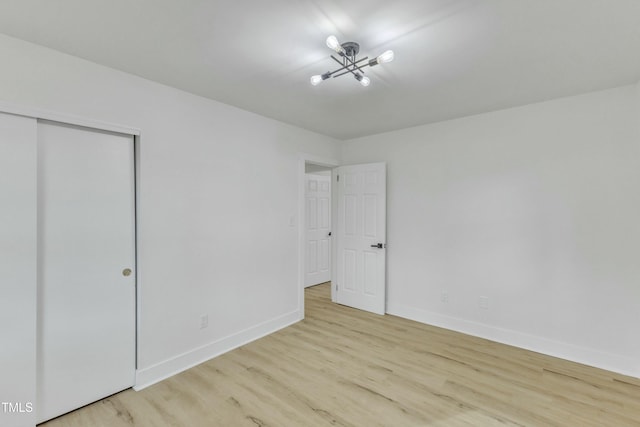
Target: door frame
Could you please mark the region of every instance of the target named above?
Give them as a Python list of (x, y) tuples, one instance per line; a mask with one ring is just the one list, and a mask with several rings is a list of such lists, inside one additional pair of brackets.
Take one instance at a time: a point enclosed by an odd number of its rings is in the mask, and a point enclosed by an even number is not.
[[(340, 165), (338, 160), (333, 158), (327, 158), (304, 153), (298, 155), (298, 210), (297, 214), (298, 222), (298, 282), (297, 280), (299, 320), (304, 319), (305, 311), (304, 298), (305, 294), (304, 290), (305, 268), (306, 263), (305, 248), (306, 230), (305, 223), (305, 165), (308, 163), (329, 168), (334, 169)], [(334, 174), (332, 169), (331, 180), (331, 214), (333, 219), (335, 213), (334, 178)], [(331, 278), (335, 277), (335, 261), (334, 257), (335, 251), (335, 239), (332, 239), (331, 246)], [(335, 297), (332, 285), (332, 301)]]

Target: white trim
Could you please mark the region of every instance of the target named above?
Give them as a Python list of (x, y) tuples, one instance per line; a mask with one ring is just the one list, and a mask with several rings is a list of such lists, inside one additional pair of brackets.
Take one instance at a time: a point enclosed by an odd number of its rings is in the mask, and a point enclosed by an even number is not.
[(129, 126), (110, 123), (91, 119), (75, 115), (59, 113), (28, 106), (5, 102), (0, 100), (0, 111), (15, 115), (38, 119), (42, 119), (79, 126), (101, 130), (137, 136), (141, 133), (140, 129)]
[(140, 342), (139, 337), (142, 335), (140, 326), (142, 317), (142, 298), (141, 245), (141, 232), (142, 222), (140, 197), (141, 191), (141, 136), (137, 134), (134, 138), (134, 162), (135, 198), (134, 202), (135, 210), (135, 224), (135, 266), (136, 286), (135, 291), (136, 317), (135, 332), (136, 336), (135, 343), (135, 370), (139, 367)]
[(300, 153), (298, 157), (306, 163), (310, 163), (318, 166), (322, 166), (330, 168), (334, 168), (340, 165), (338, 159), (326, 158), (322, 157), (303, 153)]
[(387, 313), (422, 323), (447, 329), (473, 336), (559, 358), (629, 376), (640, 378), (640, 372), (637, 360), (624, 356), (604, 352), (544, 338), (508, 329), (499, 328), (489, 325), (444, 315), (399, 304), (387, 302)]
[[(298, 154), (298, 210), (297, 214), (298, 220), (298, 293), (298, 307), (300, 316), (299, 320), (304, 319), (304, 289), (305, 267), (305, 258), (304, 254), (305, 244), (305, 186), (305, 164), (310, 163), (321, 166), (332, 168), (339, 166), (339, 161), (336, 159), (321, 157), (304, 153)], [(334, 259), (332, 259), (332, 271), (331, 278), (335, 277), (333, 269)], [(333, 179), (332, 182), (332, 210), (334, 205), (333, 200)], [(332, 258), (335, 250), (332, 246)], [(333, 299), (333, 289), (332, 291), (332, 301)]]
[(136, 371), (136, 384), (133, 388), (138, 391), (225, 353), (291, 325), (301, 320), (297, 310), (251, 327), (232, 335), (213, 342), (159, 363), (150, 367)]
[[(337, 227), (339, 215), (338, 210), (338, 186), (337, 184), (338, 168), (333, 168), (331, 175), (331, 183), (332, 223), (333, 235), (337, 236)], [(338, 276), (337, 267), (338, 243), (338, 239), (334, 237), (331, 242), (332, 246), (332, 278), (333, 280), (331, 286), (331, 300), (333, 303), (337, 303), (337, 288), (338, 284), (337, 280)]]

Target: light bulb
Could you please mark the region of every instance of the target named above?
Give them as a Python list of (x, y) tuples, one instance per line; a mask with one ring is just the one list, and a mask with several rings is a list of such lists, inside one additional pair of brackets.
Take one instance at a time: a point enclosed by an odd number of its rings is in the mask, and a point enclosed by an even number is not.
[(333, 34), (326, 39), (326, 43), (329, 48), (337, 52), (341, 52), (343, 49), (337, 39)]
[(369, 86), (370, 82), (370, 79), (367, 77), (359, 73), (354, 73), (354, 78), (360, 82), (364, 87)]
[(317, 84), (321, 83), (324, 80), (321, 75), (315, 75), (310, 78), (310, 81), (313, 86), (319, 85)]
[(387, 50), (376, 58), (379, 64), (393, 61), (394, 57), (394, 52), (391, 50)]

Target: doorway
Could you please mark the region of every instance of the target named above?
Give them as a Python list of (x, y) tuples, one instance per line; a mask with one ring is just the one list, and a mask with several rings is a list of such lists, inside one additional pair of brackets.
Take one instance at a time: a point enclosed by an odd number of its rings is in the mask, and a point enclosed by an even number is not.
[(299, 283), (298, 290), (300, 313), (300, 319), (304, 319), (304, 304), (305, 288), (322, 283), (330, 282), (334, 274), (334, 243), (332, 238), (331, 219), (335, 214), (334, 210), (333, 195), (332, 170), (339, 165), (336, 159), (322, 158), (304, 154), (299, 156), (298, 177), (298, 235), (299, 239), (298, 248)]
[(330, 243), (330, 274), (329, 278), (332, 302), (384, 315), (386, 307), (386, 163), (376, 163), (341, 166), (335, 161), (300, 156), (298, 174), (299, 192), (298, 215), (299, 220), (299, 284), (298, 289), (300, 313), (300, 319), (304, 318), (305, 273), (307, 268), (306, 195), (307, 172), (314, 173), (330, 171), (331, 211), (332, 225)]
[(305, 211), (303, 220), (305, 236), (305, 271), (304, 288), (331, 281), (331, 179), (331, 168), (309, 164), (305, 164)]

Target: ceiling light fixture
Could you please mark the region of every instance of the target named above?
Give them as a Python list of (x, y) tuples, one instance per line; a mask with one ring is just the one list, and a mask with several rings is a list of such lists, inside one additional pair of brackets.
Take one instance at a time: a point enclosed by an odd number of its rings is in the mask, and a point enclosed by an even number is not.
[(363, 74), (365, 73), (364, 68), (390, 62), (394, 59), (394, 51), (388, 50), (377, 57), (366, 62), (368, 56), (357, 60), (357, 55), (359, 52), (359, 44), (354, 42), (347, 42), (340, 44), (335, 36), (332, 35), (327, 38), (326, 43), (328, 47), (336, 52), (341, 58), (340, 60), (331, 54), (331, 58), (342, 66), (334, 71), (329, 71), (323, 74), (311, 76), (310, 83), (315, 86), (319, 84), (323, 81), (331, 77), (335, 78), (347, 74), (351, 73), (358, 82), (363, 86), (369, 86), (371, 80)]

